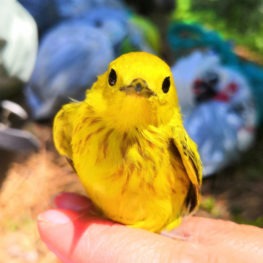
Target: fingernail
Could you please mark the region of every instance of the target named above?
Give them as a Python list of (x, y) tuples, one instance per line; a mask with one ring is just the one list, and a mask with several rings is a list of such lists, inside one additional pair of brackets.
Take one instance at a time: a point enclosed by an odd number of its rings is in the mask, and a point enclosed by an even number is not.
[(42, 213), (38, 215), (38, 221), (51, 224), (65, 224), (69, 222), (70, 220), (68, 216), (67, 216), (63, 213), (59, 211), (55, 210), (49, 210), (47, 211)]

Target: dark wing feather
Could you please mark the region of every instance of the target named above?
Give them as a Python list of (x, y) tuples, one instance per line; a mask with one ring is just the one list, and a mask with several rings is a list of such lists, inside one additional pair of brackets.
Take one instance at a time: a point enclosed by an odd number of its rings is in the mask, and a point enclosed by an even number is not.
[(185, 204), (186, 212), (189, 213), (195, 210), (199, 203), (200, 197), (200, 189), (202, 178), (202, 166), (199, 154), (198, 153), (196, 144), (193, 142), (185, 130), (181, 130), (174, 138), (170, 139), (170, 148), (172, 153), (178, 157), (179, 155), (183, 164), (189, 179), (190, 183), (188, 191), (185, 200)]
[(72, 151), (71, 146), (72, 134), (74, 119), (77, 115), (77, 110), (80, 104), (76, 102), (72, 102), (63, 106), (61, 110), (59, 111), (55, 117), (53, 127), (53, 138), (56, 148), (61, 155), (65, 156), (69, 159), (72, 159)]

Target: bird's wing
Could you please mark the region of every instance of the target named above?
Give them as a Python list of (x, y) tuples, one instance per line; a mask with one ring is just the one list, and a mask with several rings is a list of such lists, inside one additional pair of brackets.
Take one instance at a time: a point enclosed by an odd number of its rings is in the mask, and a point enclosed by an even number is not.
[(196, 145), (191, 139), (185, 130), (182, 127), (170, 141), (170, 146), (169, 148), (172, 154), (176, 156), (177, 158), (181, 158), (182, 163), (185, 169), (190, 181), (188, 192), (185, 200), (185, 204), (186, 212), (189, 213), (193, 211), (198, 206), (200, 199), (200, 189), (202, 178), (202, 166), (201, 162)]
[(60, 154), (66, 156), (70, 161), (72, 158), (72, 151), (71, 146), (72, 132), (74, 121), (77, 115), (77, 110), (79, 106), (79, 102), (73, 102), (63, 106), (61, 110), (59, 111), (55, 117), (53, 127), (53, 137), (56, 148)]

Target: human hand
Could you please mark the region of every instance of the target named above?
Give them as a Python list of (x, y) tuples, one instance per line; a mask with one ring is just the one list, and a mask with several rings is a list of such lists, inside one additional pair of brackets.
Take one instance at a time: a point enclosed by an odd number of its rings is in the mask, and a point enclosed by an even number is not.
[(63, 193), (55, 198), (56, 209), (49, 210), (43, 213), (38, 216), (38, 227), (41, 238), (47, 245), (63, 262), (72, 263), (123, 262), (121, 263), (160, 262), (200, 262), (204, 263), (209, 262), (263, 262), (263, 229), (246, 225), (241, 225), (227, 221), (196, 217), (189, 217), (184, 219), (182, 224), (171, 233), (183, 237), (173, 239), (157, 234), (152, 233), (141, 229), (130, 228), (108, 220), (95, 217), (92, 213), (92, 203), (85, 197), (80, 195), (69, 193)]

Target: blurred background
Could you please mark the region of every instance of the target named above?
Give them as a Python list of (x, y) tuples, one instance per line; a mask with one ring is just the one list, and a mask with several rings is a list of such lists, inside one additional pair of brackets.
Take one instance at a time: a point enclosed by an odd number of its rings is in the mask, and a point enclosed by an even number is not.
[(263, 227), (263, 30), (261, 19), (263, 12), (263, 0), (244, 0), (239, 2), (231, 0), (194, 0), (150, 0), (144, 1), (114, 0), (0, 0), (0, 212), (0, 259), (4, 262), (59, 262), (56, 258), (45, 246), (39, 238), (36, 227), (36, 218), (38, 214), (52, 205), (52, 198), (61, 191), (84, 192), (76, 176), (64, 158), (58, 155), (52, 142), (52, 125), (53, 117), (61, 106), (73, 99), (79, 100), (84, 98), (85, 92), (95, 80), (97, 76), (105, 71), (109, 62), (123, 53), (136, 50), (142, 50), (156, 54), (164, 59), (171, 67), (175, 81), (186, 128), (193, 139), (197, 142), (204, 167), (203, 196), (201, 206), (197, 214), (201, 216), (219, 218)]

